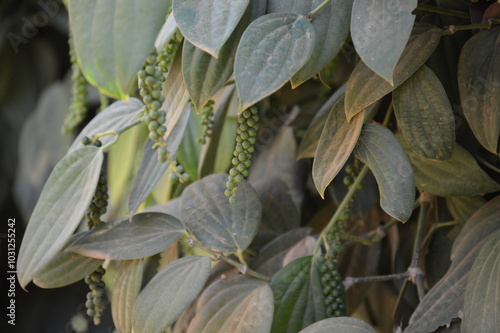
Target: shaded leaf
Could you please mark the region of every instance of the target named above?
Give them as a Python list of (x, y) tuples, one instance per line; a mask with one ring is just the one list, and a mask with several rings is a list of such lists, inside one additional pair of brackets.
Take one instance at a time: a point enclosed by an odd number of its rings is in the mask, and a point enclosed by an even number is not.
[(42, 288), (58, 288), (69, 285), (83, 279), (88, 275), (95, 271), (104, 261), (104, 260), (85, 257), (75, 253), (64, 251), (70, 243), (79, 236), (75, 235), (69, 241), (65, 247), (41, 270), (34, 276), (33, 281), (36, 285)]
[(440, 326), (449, 324), (453, 318), (459, 317), (463, 310), (464, 300), (466, 285), (472, 265), (479, 251), (490, 235), (500, 229), (500, 217), (498, 213), (500, 209), (500, 196), (498, 196), (489, 202), (476, 212), (467, 222), (459, 235), (455, 241), (451, 255), (452, 263), (446, 275), (427, 293), (410, 318), (409, 326), (405, 329), (404, 333), (423, 333), (432, 332)]
[(208, 257), (198, 256), (190, 256), (179, 259), (168, 265), (153, 278), (140, 293), (135, 303), (132, 315), (132, 326), (134, 332), (153, 332), (163, 333), (168, 327), (172, 325), (185, 308), (198, 296), (209, 276), (210, 272), (211, 262)]
[(203, 245), (217, 252), (240, 252), (246, 249), (250, 244), (258, 230), (261, 218), (261, 205), (256, 192), (248, 182), (244, 181), (238, 185), (237, 197), (237, 204), (229, 204), (228, 199), (224, 194), (226, 188), (227, 174), (213, 174), (191, 184), (183, 191), (181, 199), (181, 206), (182, 218), (188, 229)]
[(453, 217), (459, 224), (463, 224), (482, 206), (486, 203), (485, 199), (482, 197), (476, 196), (474, 197), (446, 197), (446, 202), (448, 209)]
[(208, 287), (201, 297), (198, 303), (198, 307), (199, 311), (191, 322), (187, 332), (206, 333), (231, 332), (246, 333), (266, 333), (270, 332), (274, 308), (272, 291), (268, 284), (251, 277), (244, 275), (240, 275), (232, 280), (221, 279)]
[(369, 0), (354, 0), (352, 11), (351, 32), (353, 42), (357, 52), (365, 64), (372, 70), (386, 80), (390, 85), (394, 84), (393, 79), (393, 73), (410, 36), (415, 17), (411, 12), (418, 4), (418, 0), (389, 1)]
[[(144, 104), (139, 100), (135, 98), (131, 98), (126, 101), (119, 101), (115, 102), (97, 114), (85, 127), (77, 136), (69, 150), (71, 152), (84, 146), (81, 142), (84, 136), (92, 137), (93, 135), (105, 132), (117, 131), (131, 124), (136, 120), (137, 120), (144, 106)], [(114, 137), (113, 135), (102, 136), (99, 140), (104, 145), (108, 144), (113, 141)]]
[(424, 157), (437, 160), (446, 160), (452, 156), (455, 144), (455, 117), (445, 90), (436, 75), (427, 66), (423, 65), (405, 82), (393, 91), (393, 97), (394, 109), (398, 124), (407, 142), (415, 152)]
[(500, 304), (499, 300), (500, 294), (500, 230), (491, 235), (481, 249), (473, 264), (467, 284), (465, 295), (464, 311), (464, 315), (461, 332), (493, 332), (500, 327)]
[(392, 85), (374, 72), (362, 62), (358, 63), (350, 77), (347, 86), (345, 99), (346, 115), (349, 121), (356, 114), (380, 99), (407, 80), (429, 57), (433, 52), (437, 46), (440, 40), (440, 32), (432, 26), (426, 25), (416, 25), (413, 31), (414, 35), (409, 40), (394, 71), (393, 76), (394, 85)]
[(397, 219), (401, 221), (407, 221), (412, 213), (415, 197), (415, 187), (412, 168), (409, 159), (396, 138), (388, 129), (380, 125), (372, 124), (364, 124), (355, 152), (357, 157), (370, 168), (376, 178), (380, 193), (380, 205), (385, 212)]
[(472, 155), (458, 144), (455, 145), (453, 156), (449, 159), (445, 161), (433, 161), (425, 158), (413, 152), (401, 135), (398, 138), (409, 157), (414, 171), (415, 181), (416, 186), (422, 191), (439, 196), (469, 196), (480, 195), (496, 191), (500, 189), (500, 185), (494, 181), (481, 169)]
[(315, 185), (320, 195), (324, 198), (324, 193), (326, 188), (335, 177), (344, 165), (354, 149), (360, 135), (363, 124), (364, 114), (362, 113), (357, 114), (349, 123), (345, 116), (344, 97), (342, 96), (333, 106), (327, 119), (319, 140), (314, 159), (312, 174)]
[(220, 50), (233, 31), (243, 15), (250, 1), (248, 0), (173, 0), (173, 13), (180, 29), (185, 38), (197, 47), (217, 58)]
[(332, 332), (339, 333), (375, 333), (375, 330), (369, 325), (363, 321), (355, 318), (347, 317), (338, 317), (332, 318), (324, 319), (307, 327), (307, 328), (299, 332), (302, 333), (328, 333)]
[(241, 101), (240, 109), (246, 109), (279, 89), (307, 62), (313, 51), (315, 40), (315, 32), (310, 22), (301, 15), (276, 13), (262, 16), (251, 23), (245, 31), (238, 46), (234, 67), (235, 78), (239, 96)]
[(160, 252), (166, 249), (178, 241), (185, 230), (183, 223), (173, 216), (161, 213), (141, 213), (133, 216), (131, 222), (128, 217), (122, 218), (110, 223), (103, 223), (85, 232), (76, 240), (71, 245), (67, 250), (94, 258), (105, 259), (122, 260), (144, 258)]
[(113, 322), (118, 332), (123, 333), (132, 333), (132, 323), (131, 318), (135, 302), (139, 294), (142, 280), (144, 265), (144, 260), (140, 259), (134, 260), (127, 260), (120, 263), (116, 271), (116, 277), (111, 295), (111, 306)]
[(319, 269), (320, 262), (311, 256), (307, 256), (295, 260), (279, 271), (272, 279), (270, 285), (273, 291), (275, 300), (274, 318), (272, 329), (272, 333), (289, 332), (296, 332), (326, 317), (324, 300)]
[(103, 153), (101, 149), (94, 147), (84, 147), (65, 156), (55, 167), (44, 187), (25, 232), (20, 248), (17, 265), (17, 272), (20, 285), (23, 289), (52, 259), (62, 249), (77, 227), (84, 215), (94, 194), (103, 161)]
[(484, 148), (495, 154), (499, 154), (500, 120), (500, 52), (498, 45), (500, 44), (500, 26), (490, 30), (486, 30), (479, 33), (469, 39), (462, 49), (459, 60), (458, 71), (458, 82), (462, 109), (465, 117), (475, 136)]
[(75, 48), (79, 64), (87, 80), (105, 94), (117, 99), (127, 99), (135, 81), (136, 75), (154, 44), (154, 40), (166, 17), (171, 1), (127, 0), (118, 1), (114, 0), (103, 1), (91, 0), (86, 1), (68, 0), (68, 9)]

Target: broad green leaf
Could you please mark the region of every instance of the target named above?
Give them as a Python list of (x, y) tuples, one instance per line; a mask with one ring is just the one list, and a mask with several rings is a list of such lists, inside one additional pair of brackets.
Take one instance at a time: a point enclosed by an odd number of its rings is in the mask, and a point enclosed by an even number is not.
[(493, 153), (498, 155), (500, 151), (499, 143), (500, 131), (500, 51), (498, 46), (500, 43), (500, 26), (490, 30), (485, 30), (470, 38), (463, 48), (460, 55), (458, 70), (458, 82), (463, 113), (475, 136), (484, 148)]
[(244, 181), (238, 185), (237, 197), (237, 204), (229, 204), (228, 199), (224, 194), (226, 188), (227, 174), (213, 174), (191, 184), (183, 191), (181, 199), (181, 210), (182, 218), (188, 229), (202, 244), (212, 250), (219, 252), (240, 252), (245, 250), (250, 244), (258, 230), (261, 218), (261, 205), (257, 194), (248, 182)]
[(306, 256), (293, 261), (278, 272), (273, 278), (270, 283), (272, 289), (274, 294), (275, 304), (273, 325), (271, 330), (273, 333), (288, 332), (296, 332), (326, 317), (326, 310), (321, 282), (321, 275), (319, 271), (320, 261), (310, 256)]
[(485, 198), (478, 196), (472, 196), (470, 197), (445, 197), (446, 201), (447, 207), (453, 217), (455, 221), (462, 225), (482, 206), (486, 203)]
[(445, 90), (436, 75), (427, 66), (423, 65), (405, 82), (393, 91), (393, 97), (394, 109), (398, 124), (407, 142), (415, 152), (424, 157), (429, 159), (440, 160), (446, 160), (452, 156), (455, 144), (455, 117)]
[(33, 282), (38, 286), (42, 288), (58, 288), (69, 285), (83, 279), (88, 275), (95, 271), (104, 261), (104, 260), (85, 257), (78, 254), (66, 251), (65, 250), (70, 243), (79, 236), (75, 235), (69, 241), (65, 247), (33, 278)]
[(266, 333), (270, 332), (274, 308), (272, 291), (268, 284), (246, 275), (240, 275), (232, 280), (222, 279), (210, 285), (207, 289), (201, 296), (197, 306), (199, 310), (188, 328), (187, 333), (212, 333), (227, 332), (250, 333)]
[(127, 0), (109, 0), (105, 1), (91, 0), (86, 1), (78, 0), (68, 0), (68, 9), (71, 29), (78, 61), (83, 72), (88, 81), (103, 93), (117, 99), (127, 99), (133, 87), (138, 70), (140, 69), (153, 46), (155, 38), (165, 20), (171, 1)]
[(480, 195), (500, 190), (500, 185), (493, 180), (480, 168), (475, 159), (469, 152), (456, 143), (453, 155), (450, 159), (443, 161), (433, 161), (425, 158), (413, 152), (401, 135), (397, 136), (409, 157), (414, 171), (415, 181), (416, 186), (421, 190), (439, 196), (471, 196)]
[[(97, 114), (85, 127), (77, 136), (69, 150), (71, 152), (84, 146), (81, 142), (84, 136), (92, 137), (93, 135), (105, 132), (110, 132), (119, 130), (131, 125), (134, 121), (138, 119), (144, 105), (141, 101), (135, 98), (131, 98), (126, 101), (118, 101), (112, 104)], [(113, 135), (108, 135), (100, 138), (99, 140), (105, 145), (113, 141), (114, 137)]]
[(366, 65), (392, 85), (394, 84), (395, 75), (393, 73), (407, 43), (416, 17), (411, 13), (416, 7), (419, 1), (415, 0), (384, 1), (374, 0), (354, 0), (352, 11), (351, 30), (352, 39), (357, 52)]
[(226, 83), (233, 73), (233, 67), (235, 59), (237, 46), (243, 33), (252, 20), (263, 15), (265, 7), (262, 0), (252, 0), (242, 18), (229, 38), (219, 51), (218, 57), (214, 57), (208, 53), (203, 51), (187, 41), (184, 44), (182, 58), (183, 56), (182, 67), (184, 80), (192, 102), (198, 112)]
[(286, 265), (283, 264), (285, 258), (288, 253), (295, 245), (312, 233), (310, 228), (297, 228), (299, 229), (294, 229), (280, 235), (261, 249), (257, 258), (252, 264), (256, 269), (257, 271), (266, 276), (272, 276)]
[(197, 47), (217, 58), (220, 50), (232, 33), (243, 15), (250, 1), (248, 0), (173, 0), (173, 13), (176, 21), (184, 37)]
[(210, 257), (196, 256), (190, 256), (179, 259), (168, 265), (156, 275), (154, 277), (141, 292), (136, 300), (132, 314), (132, 326), (134, 332), (141, 332), (162, 333), (170, 326), (174, 323), (177, 318), (184, 310), (198, 295), (202, 289), (210, 274), (211, 262)]
[(412, 168), (409, 159), (396, 138), (388, 129), (382, 126), (374, 124), (365, 124), (362, 131), (357, 145), (355, 151), (356, 156), (370, 168), (376, 178), (380, 193), (380, 205), (386, 213), (403, 222), (407, 221), (412, 214), (415, 197), (415, 187)]
[(245, 31), (238, 46), (234, 67), (235, 79), (241, 103), (240, 109), (246, 109), (279, 89), (305, 64), (312, 54), (315, 43), (315, 32), (310, 22), (304, 17), (297, 14), (275, 13), (265, 15), (252, 22)]
[(324, 319), (320, 321), (309, 326), (299, 333), (329, 333), (333, 332), (338, 333), (375, 333), (376, 331), (369, 325), (363, 321), (355, 318), (349, 317), (338, 317), (332, 318)]
[(351, 75), (348, 82), (345, 99), (346, 110), (346, 114), (348, 121), (359, 112), (380, 99), (400, 85), (410, 77), (430, 56), (438, 45), (441, 36), (439, 31), (432, 26), (424, 25), (426, 26), (416, 25), (403, 53), (394, 71), (392, 85), (374, 72), (362, 62), (358, 63)]
[(405, 333), (422, 333), (433, 332), (440, 326), (449, 324), (453, 318), (460, 317), (463, 312), (464, 299), (467, 281), (474, 261), (477, 255), (489, 236), (500, 229), (500, 217), (498, 213), (500, 209), (500, 196), (497, 196), (476, 212), (467, 222), (459, 235), (455, 241), (451, 255), (452, 263), (447, 273), (425, 296), (413, 313)]
[(326, 188), (335, 177), (344, 165), (354, 149), (360, 135), (363, 124), (364, 117), (364, 113), (359, 113), (352, 118), (351, 122), (348, 122), (345, 115), (344, 96), (342, 96), (333, 106), (324, 126), (316, 151), (313, 166), (312, 175), (314, 183), (320, 195), (324, 198), (324, 193)]
[(137, 259), (135, 260), (127, 260), (120, 263), (116, 271), (116, 277), (111, 295), (111, 307), (113, 322), (118, 332), (123, 333), (132, 333), (132, 321), (131, 319), (134, 305), (139, 294), (142, 281), (144, 266), (144, 259)]
[(104, 259), (122, 260), (144, 258), (160, 252), (166, 249), (178, 241), (185, 230), (183, 223), (173, 216), (161, 213), (141, 213), (133, 216), (131, 222), (127, 216), (110, 223), (103, 223), (85, 232), (76, 240), (71, 245), (67, 250), (73, 252), (90, 257)]
[[(307, 62), (291, 79), (292, 87), (296, 87), (311, 78), (323, 69), (335, 56), (340, 50), (349, 33), (349, 29), (351, 17), (352, 0), (331, 0), (321, 11), (316, 14), (311, 22), (316, 34), (316, 40), (312, 54), (310, 58)], [(293, 13), (306, 16), (310, 12), (324, 2), (324, 0), (291, 0), (287, 1), (279, 0), (268, 0), (267, 13)]]
[(94, 147), (84, 147), (66, 155), (55, 167), (46, 183), (26, 229), (20, 248), (17, 265), (17, 272), (20, 285), (23, 289), (54, 257), (65, 245), (81, 221), (93, 197), (103, 162), (103, 153), (101, 149)]
[(297, 156), (297, 160), (304, 158), (314, 158), (318, 144), (326, 121), (331, 111), (333, 106), (345, 93), (346, 85), (344, 84), (332, 94), (316, 113), (313, 119), (310, 123), (300, 143)]
[(473, 264), (467, 284), (465, 295), (464, 310), (464, 314), (462, 326), (462, 332), (493, 332), (500, 327), (500, 230), (490, 237), (482, 247)]

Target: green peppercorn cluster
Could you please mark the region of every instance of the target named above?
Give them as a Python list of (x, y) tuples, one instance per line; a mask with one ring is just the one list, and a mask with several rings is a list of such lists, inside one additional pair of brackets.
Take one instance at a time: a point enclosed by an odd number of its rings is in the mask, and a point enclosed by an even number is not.
[(239, 128), (237, 129), (236, 144), (233, 154), (232, 163), (233, 167), (229, 171), (228, 182), (227, 180), (225, 194), (229, 199), (229, 203), (234, 204), (237, 202), (235, 194), (236, 195), (238, 184), (242, 182), (244, 178), (248, 176), (248, 169), (251, 165), (251, 160), (256, 140), (257, 132), (259, 128), (258, 123), (259, 120), (258, 111), (255, 107), (249, 109), (242, 112), (238, 117)]
[(214, 102), (213, 100), (209, 100), (205, 106), (204, 106), (200, 112), (200, 114), (202, 117), (201, 122), (202, 132), (202, 136), (197, 141), (201, 144), (205, 144), (207, 139), (211, 137), (213, 129), (214, 112), (213, 107)]
[(105, 307), (104, 298), (105, 300), (105, 283), (102, 278), (106, 271), (102, 266), (99, 266), (94, 272), (89, 275), (85, 277), (85, 283), (89, 286), (90, 290), (87, 294), (87, 299), (85, 303), (87, 310), (87, 316), (92, 317), (95, 325), (99, 325), (101, 316), (104, 311)]
[(189, 181), (190, 179), (190, 175), (186, 172), (185, 171), (182, 165), (178, 164), (178, 162), (173, 160), (170, 164), (171, 170), (172, 170), (169, 176), (170, 179), (175, 182), (179, 182), (184, 183)]
[(72, 74), (72, 96), (68, 115), (67, 115), (62, 128), (62, 134), (68, 134), (72, 133), (85, 118), (87, 113), (87, 82), (77, 63), (77, 60), (72, 37), (70, 35), (69, 42), (69, 50)]
[(165, 80), (164, 74), (168, 72), (175, 52), (179, 45), (175, 35), (166, 45), (158, 55), (155, 48), (147, 57), (145, 67), (138, 72), (138, 79), (139, 93), (145, 105), (144, 109), (145, 114), (142, 120), (148, 127), (150, 139), (156, 142), (155, 149), (160, 148), (157, 150), (158, 156), (158, 161), (162, 163), (168, 161), (168, 152), (165, 146), (165, 142), (163, 138), (167, 130), (165, 125), (166, 117), (166, 113), (160, 109), (164, 101), (164, 97), (162, 94), (162, 84)]
[(324, 261), (320, 266), (321, 278), (321, 282), (323, 289), (324, 301), (326, 308), (326, 317), (337, 317), (344, 316), (346, 308), (345, 305), (345, 291), (342, 279), (337, 269), (339, 259), (338, 258), (339, 252), (336, 250), (332, 250), (325, 254)]

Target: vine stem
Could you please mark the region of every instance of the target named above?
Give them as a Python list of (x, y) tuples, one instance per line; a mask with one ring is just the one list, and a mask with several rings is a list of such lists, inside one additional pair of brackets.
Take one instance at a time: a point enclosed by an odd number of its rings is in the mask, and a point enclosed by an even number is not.
[(306, 18), (310, 21), (312, 21), (315, 15), (320, 11), (327, 5), (332, 1), (330, 0), (326, 0), (317, 7), (313, 10), (307, 14)]
[(457, 17), (461, 18), (470, 19), (470, 14), (469, 16), (466, 12), (449, 9), (446, 9), (433, 6), (425, 5), (418, 5), (415, 10), (418, 10), (435, 13), (444, 15)]
[(441, 36), (445, 36), (452, 35), (456, 32), (458, 31), (462, 31), (478, 29), (490, 29), (494, 26), (496, 25), (500, 25), (500, 19), (490, 19), (486, 22), (477, 24), (463, 25), (452, 25), (447, 28), (443, 29), (441, 29)]
[(119, 135), (120, 135), (127, 130), (138, 125), (142, 123), (142, 119), (139, 119), (124, 127), (114, 131), (111, 131), (99, 133), (92, 136), (92, 142), (94, 143), (100, 138), (104, 136), (110, 135), (114, 135), (114, 139), (111, 142), (101, 148), (104, 150), (108, 149), (111, 146), (118, 140)]
[(353, 285), (357, 283), (370, 282), (377, 282), (390, 281), (399, 279), (408, 278), (410, 275), (408, 271), (400, 273), (385, 275), (378, 276), (358, 277), (347, 277), (344, 281), (344, 286), (346, 290)]

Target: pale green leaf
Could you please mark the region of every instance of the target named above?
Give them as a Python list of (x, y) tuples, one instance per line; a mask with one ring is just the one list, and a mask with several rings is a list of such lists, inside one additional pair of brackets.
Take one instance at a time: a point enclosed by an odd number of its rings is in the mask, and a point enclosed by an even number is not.
[(232, 33), (243, 15), (250, 1), (248, 0), (173, 0), (173, 13), (176, 21), (184, 37), (197, 47), (217, 58), (220, 50)]
[(103, 93), (117, 99), (127, 99), (133, 87), (138, 70), (140, 69), (153, 46), (155, 38), (165, 20), (171, 1), (127, 0), (108, 0), (104, 1), (92, 0), (68, 0), (68, 9), (72, 34), (79, 65), (88, 81)]
[(393, 97), (394, 109), (400, 129), (410, 147), (417, 153), (426, 158), (437, 160), (446, 160), (452, 156), (455, 144), (455, 117), (445, 90), (436, 75), (427, 66), (423, 65), (405, 82), (393, 91)]
[(244, 181), (238, 185), (238, 190), (236, 194), (237, 204), (230, 204), (224, 193), (226, 186), (227, 174), (213, 174), (191, 184), (182, 192), (181, 206), (182, 218), (188, 229), (202, 244), (212, 250), (219, 252), (240, 252), (246, 249), (250, 244), (258, 230), (261, 218), (261, 205), (257, 194), (248, 182)]
[(103, 223), (85, 232), (76, 240), (71, 245), (67, 250), (83, 255), (94, 258), (120, 260), (144, 258), (158, 253), (166, 249), (178, 241), (185, 230), (183, 223), (173, 216), (161, 213), (141, 213), (133, 216), (131, 222), (128, 217), (122, 218), (110, 223)]
[(376, 331), (369, 325), (363, 321), (355, 318), (349, 317), (338, 317), (332, 318), (324, 319), (320, 321), (309, 326), (299, 333), (333, 333), (331, 332), (340, 333), (375, 333)]
[(404, 222), (408, 220), (412, 213), (415, 197), (415, 187), (412, 168), (409, 159), (396, 138), (391, 131), (381, 125), (373, 124), (364, 124), (355, 152), (356, 156), (370, 168), (376, 178), (380, 194), (380, 205), (385, 212), (397, 219)]
[(310, 22), (302, 16), (297, 14), (274, 13), (265, 15), (253, 21), (245, 31), (238, 46), (234, 67), (235, 78), (239, 96), (241, 101), (240, 109), (246, 109), (279, 89), (307, 62), (313, 51), (315, 40), (315, 32)]
[(351, 30), (352, 39), (357, 52), (365, 64), (389, 83), (394, 84), (393, 77), (393, 73), (410, 36), (415, 17), (411, 12), (417, 7), (418, 0), (354, 0), (352, 11)]
[(176, 22), (173, 14), (169, 14), (166, 20), (158, 34), (155, 41), (155, 47), (158, 53), (159, 53), (163, 50), (165, 46), (174, 36), (174, 35), (178, 30), (177, 24)]
[(196, 298), (202, 289), (210, 274), (211, 262), (210, 257), (196, 256), (190, 256), (179, 259), (168, 265), (153, 278), (140, 293), (135, 303), (132, 315), (132, 326), (134, 332), (163, 333), (168, 327), (172, 325), (185, 308)]
[(65, 245), (83, 218), (94, 194), (103, 161), (103, 153), (101, 149), (94, 147), (84, 147), (67, 155), (57, 164), (46, 183), (26, 229), (21, 245), (17, 265), (17, 272), (20, 285), (23, 289), (52, 259)]

